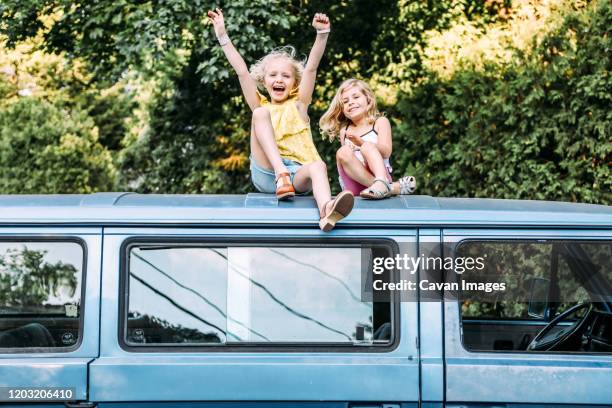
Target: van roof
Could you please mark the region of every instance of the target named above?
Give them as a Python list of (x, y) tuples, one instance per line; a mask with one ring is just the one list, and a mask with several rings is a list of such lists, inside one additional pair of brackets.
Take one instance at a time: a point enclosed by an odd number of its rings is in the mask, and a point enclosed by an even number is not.
[[(254, 193), (246, 195), (162, 195), (112, 192), (81, 195), (0, 195), (0, 225), (27, 224), (112, 225), (244, 225), (275, 225), (314, 226), (318, 220), (318, 212), (312, 197), (297, 197), (289, 201), (277, 201), (274, 195)], [(375, 201), (357, 199), (353, 212), (341, 225), (351, 225), (390, 227), (399, 226), (523, 226), (584, 227), (607, 228), (612, 227), (612, 206), (560, 202), (471, 198), (438, 198), (429, 196), (413, 195)]]

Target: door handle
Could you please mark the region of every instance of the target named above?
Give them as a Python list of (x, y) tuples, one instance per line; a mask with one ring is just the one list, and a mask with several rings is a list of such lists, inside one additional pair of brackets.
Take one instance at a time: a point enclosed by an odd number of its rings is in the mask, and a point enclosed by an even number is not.
[(400, 404), (386, 403), (351, 403), (353, 404), (349, 404), (349, 408), (400, 408)]
[(98, 405), (96, 403), (83, 401), (81, 402), (65, 402), (65, 406), (68, 408), (94, 408)]

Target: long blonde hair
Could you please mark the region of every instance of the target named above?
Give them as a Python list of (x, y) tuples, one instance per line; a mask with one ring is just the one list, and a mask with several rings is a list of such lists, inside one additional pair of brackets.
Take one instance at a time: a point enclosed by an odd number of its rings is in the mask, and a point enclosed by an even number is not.
[(377, 107), (376, 98), (374, 93), (367, 83), (358, 79), (351, 78), (344, 81), (338, 89), (327, 111), (324, 113), (319, 122), (319, 127), (322, 135), (326, 137), (331, 141), (339, 137), (341, 129), (352, 123), (344, 114), (343, 110), (342, 95), (346, 90), (356, 85), (365, 96), (369, 105), (367, 112), (366, 111), (368, 123), (372, 123), (381, 115)]
[(250, 68), (250, 75), (255, 80), (260, 91), (265, 91), (264, 81), (266, 66), (270, 61), (279, 58), (283, 58), (288, 60), (291, 64), (294, 70), (295, 80), (295, 89), (299, 86), (302, 76), (305, 64), (305, 61), (298, 61), (296, 58), (296, 49), (292, 46), (283, 46), (274, 49), (269, 53), (254, 63)]

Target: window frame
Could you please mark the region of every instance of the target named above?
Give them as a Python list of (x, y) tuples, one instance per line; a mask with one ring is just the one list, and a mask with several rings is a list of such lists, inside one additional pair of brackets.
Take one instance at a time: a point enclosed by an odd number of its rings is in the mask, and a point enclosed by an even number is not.
[[(468, 242), (491, 243), (512, 243), (553, 244), (557, 242), (574, 242), (595, 243), (599, 242), (612, 244), (612, 237), (582, 237), (578, 236), (542, 237), (536, 236), (514, 237), (469, 236), (454, 242), (453, 246), (449, 248), (453, 259), (457, 256), (457, 252), (458, 248)], [(571, 351), (538, 351), (516, 350), (474, 350), (467, 347), (465, 343), (465, 339), (463, 327), (463, 318), (461, 310), (461, 303), (462, 301), (461, 292), (459, 290), (457, 300), (453, 301), (459, 306), (457, 310), (460, 328), (460, 344), (463, 350), (472, 355), (483, 353), (488, 355), (493, 354), (534, 355), (560, 355), (583, 356), (611, 356), (612, 352), (593, 352)], [(544, 323), (545, 327), (551, 320), (545, 318), (537, 319), (523, 319), (513, 318), (505, 320), (512, 325), (535, 325)], [(495, 320), (490, 318), (471, 319), (477, 323), (494, 324)], [(553, 273), (552, 267), (556, 267), (557, 278), (558, 280), (558, 264), (554, 266), (554, 261), (552, 257), (555, 251), (551, 250), (551, 268), (550, 273), (551, 277)]]
[[(134, 236), (124, 240), (120, 246), (119, 291), (119, 315), (118, 340), (120, 348), (126, 351), (143, 353), (152, 352), (177, 353), (226, 352), (236, 353), (243, 352), (337, 352), (368, 353), (391, 352), (400, 345), (400, 297), (394, 293), (390, 306), (391, 328), (391, 341), (385, 344), (362, 345), (341, 343), (275, 342), (266, 343), (254, 342), (239, 344), (201, 344), (185, 345), (178, 343), (174, 345), (136, 345), (126, 341), (129, 298), (129, 255), (132, 248), (141, 245), (156, 244), (162, 246), (180, 246), (223, 247), (239, 246), (244, 247), (271, 247), (276, 244), (276, 248), (332, 247), (346, 247), (375, 246), (385, 248), (391, 257), (399, 253), (399, 247), (396, 241), (390, 238), (361, 238), (348, 237), (314, 238), (294, 236), (272, 237), (268, 236), (232, 237), (215, 236), (195, 237), (166, 236), (162, 237)], [(392, 271), (397, 277), (398, 270)]]
[(5, 347), (7, 348), (0, 347), (0, 356), (10, 354), (38, 354), (61, 353), (68, 353), (73, 352), (79, 349), (83, 343), (83, 339), (85, 320), (85, 303), (88, 255), (87, 244), (81, 237), (75, 236), (69, 236), (45, 237), (26, 235), (28, 236), (17, 236), (11, 237), (9, 236), (0, 238), (0, 243), (26, 243), (28, 242), (41, 243), (49, 242), (54, 243), (74, 243), (80, 246), (82, 253), (81, 278), (80, 302), (78, 334), (77, 342), (74, 345), (62, 347)]

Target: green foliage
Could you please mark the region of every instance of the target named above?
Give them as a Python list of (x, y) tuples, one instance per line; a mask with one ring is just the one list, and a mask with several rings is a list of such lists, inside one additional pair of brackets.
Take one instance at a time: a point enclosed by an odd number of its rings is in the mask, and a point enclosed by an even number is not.
[(20, 306), (41, 306), (51, 297), (58, 296), (59, 288), (67, 288), (70, 292), (68, 296), (73, 296), (77, 286), (77, 269), (72, 265), (59, 261), (53, 264), (44, 260), (46, 251), (32, 250), (25, 247), (21, 250), (10, 250), (0, 258), (0, 305), (14, 308)]
[(0, 114), (0, 190), (3, 194), (10, 193), (86, 193), (98, 191), (113, 190), (115, 173), (109, 152), (98, 141), (96, 129), (91, 121), (84, 113), (77, 110), (67, 110), (45, 101), (34, 98), (22, 98), (15, 103), (2, 107)]
[[(173, 51), (184, 47), (190, 40), (189, 33), (195, 26), (199, 26), (205, 12), (212, 6), (212, 2), (200, 0), (178, 1), (147, 1), (135, 2), (127, 0), (111, 0), (76, 2), (68, 0), (4, 0), (0, 6), (0, 15), (7, 23), (0, 25), (0, 34), (6, 35), (10, 47), (42, 31), (46, 50), (53, 52), (65, 52), (72, 56), (77, 56), (87, 61), (91, 70), (98, 77), (112, 78), (117, 79), (130, 65), (145, 69), (151, 69)], [(45, 27), (44, 15), (51, 16), (50, 28)]]
[[(223, 105), (213, 102), (218, 95), (210, 92), (201, 82), (201, 77), (195, 73), (200, 60), (193, 56), (184, 71), (177, 74), (176, 85), (171, 82), (167, 88), (161, 87), (157, 89), (151, 106), (149, 128), (142, 138), (122, 152), (121, 164), (122, 182), (139, 191), (150, 192), (180, 193), (185, 192), (222, 192), (239, 185), (245, 186), (248, 180), (244, 179), (239, 183), (213, 163), (215, 158), (224, 156), (222, 139), (231, 137), (238, 138), (241, 134), (235, 131), (238, 127), (234, 121), (231, 131), (224, 132), (229, 126), (219, 119), (225, 117)], [(218, 92), (229, 100), (230, 96), (228, 91), (220, 88)], [(244, 144), (242, 152), (247, 152)], [(245, 115), (240, 118), (249, 118)]]
[(97, 128), (99, 143), (111, 152), (119, 152), (123, 147), (123, 140), (130, 131), (130, 120), (137, 105), (131, 93), (127, 92), (124, 86), (116, 86), (106, 90), (90, 89), (86, 90), (79, 94), (74, 96), (68, 106), (83, 110), (91, 119)]
[[(249, 184), (247, 172), (248, 133), (250, 114), (244, 102), (238, 98), (241, 94), (237, 79), (224, 57), (210, 26), (206, 26), (194, 42), (192, 50), (185, 57), (185, 62), (177, 61), (170, 66), (165, 80), (161, 81), (154, 93), (150, 108), (151, 121), (144, 137), (123, 151), (121, 161), (122, 184), (142, 192), (193, 193), (247, 192)], [(253, 62), (279, 43), (273, 40), (281, 36), (295, 19), (288, 2), (269, 3), (261, 1), (236, 1), (224, 12), (228, 30), (234, 42), (247, 62)], [(266, 32), (254, 29), (262, 26), (266, 27)]]
[[(225, 4), (202, 0), (72, 2), (67, 0), (4, 0), (0, 5), (0, 32), (12, 47), (34, 39), (47, 50), (63, 56), (52, 65), (30, 64), (43, 91), (27, 102), (5, 102), (0, 109), (2, 143), (8, 146), (14, 132), (17, 146), (23, 138), (37, 146), (50, 138), (63, 147), (49, 158), (70, 156), (69, 166), (34, 174), (49, 182), (29, 182), (28, 192), (89, 191), (111, 188), (170, 193), (240, 193), (253, 190), (248, 178), (249, 111), (241, 97), (239, 85), (204, 17), (208, 9), (223, 5), (229, 34), (249, 65), (276, 45), (293, 44), (305, 58), (315, 37), (310, 22), (315, 11), (327, 12), (332, 20), (332, 33), (319, 72), (310, 115), (316, 145), (328, 165), (332, 188), (336, 189), (335, 146), (320, 139), (315, 125), (341, 81), (349, 77), (361, 77), (373, 83), (394, 122), (394, 162), (397, 174), (416, 173), (422, 193), (435, 195), (568, 200), (610, 204), (610, 104), (609, 51), (610, 1), (600, 0), (598, 8), (573, 12), (529, 52), (516, 51), (510, 64), (499, 55), (513, 55), (507, 43), (484, 55), (497, 59), (475, 66), (457, 58), (449, 76), (439, 77), (425, 69), (424, 61), (442, 66), (452, 47), (438, 47), (433, 60), (425, 53), (432, 32), (453, 35), (472, 27), (473, 48), (479, 49), (480, 33), (491, 29), (490, 44), (514, 34), (503, 22), (510, 21), (519, 7), (509, 0), (449, 0), (433, 1), (383, 0), (375, 4), (366, 0), (347, 1), (239, 0)], [(16, 171), (16, 166), (0, 181), (3, 191), (18, 191), (16, 173), (30, 181), (32, 164), (22, 161), (24, 170)], [(28, 103), (34, 111), (50, 110), (62, 126), (53, 126), (52, 137), (41, 137), (42, 115), (24, 113)], [(18, 101), (19, 86), (0, 75), (0, 97)], [(125, 93), (126, 78), (145, 78), (152, 95), (143, 96), (137, 86)], [(66, 147), (76, 134), (88, 152), (66, 154)], [(79, 65), (83, 60), (92, 75), (73, 75), (67, 70)], [(107, 151), (112, 152), (120, 171), (117, 185)], [(400, 94), (398, 105), (394, 104), (396, 90), (411, 90)], [(11, 148), (0, 156), (14, 161)], [(15, 119), (22, 122), (24, 129), (15, 129)], [(99, 170), (77, 174), (80, 168)], [(61, 115), (79, 119), (58, 120)], [(40, 146), (29, 151), (44, 151)]]
[(110, 87), (105, 87), (103, 83), (95, 87), (91, 86), (89, 76), (79, 60), (70, 60), (61, 55), (49, 55), (38, 50), (42, 40), (38, 37), (20, 44), (14, 49), (9, 49), (0, 43), (0, 95), (4, 108), (19, 99), (20, 94), (33, 95), (65, 109), (85, 111), (98, 128), (101, 143), (111, 150), (119, 150), (121, 140), (128, 131), (128, 123), (135, 107), (133, 95), (127, 89), (123, 81)]
[[(299, 22), (297, 10), (293, 10), (290, 1), (285, 0), (272, 3), (266, 0), (240, 0), (231, 2), (231, 6), (224, 9), (226, 28), (238, 50), (246, 61), (254, 62), (270, 50), (281, 45), (280, 39), (285, 37), (290, 28)], [(235, 74), (226, 59), (221, 48), (217, 45), (217, 41), (210, 25), (200, 27), (198, 38), (195, 42), (193, 50), (198, 59), (197, 71), (203, 83), (210, 84), (209, 90), (217, 90), (226, 86), (229, 78), (233, 84)]]
[(442, 80), (432, 74), (410, 94), (403, 94), (397, 107), (400, 124), (395, 130), (396, 158), (402, 171), (415, 172), (421, 183), (419, 192), (435, 195), (560, 200), (610, 204), (612, 185), (609, 163), (612, 150), (611, 130), (612, 80), (609, 74), (611, 61), (608, 55), (612, 45), (608, 30), (612, 23), (612, 4), (605, 0), (595, 9), (571, 13), (560, 27), (545, 36), (529, 55), (518, 56), (513, 65), (501, 67), (492, 63), (477, 71), (467, 67), (458, 71), (448, 80)]

